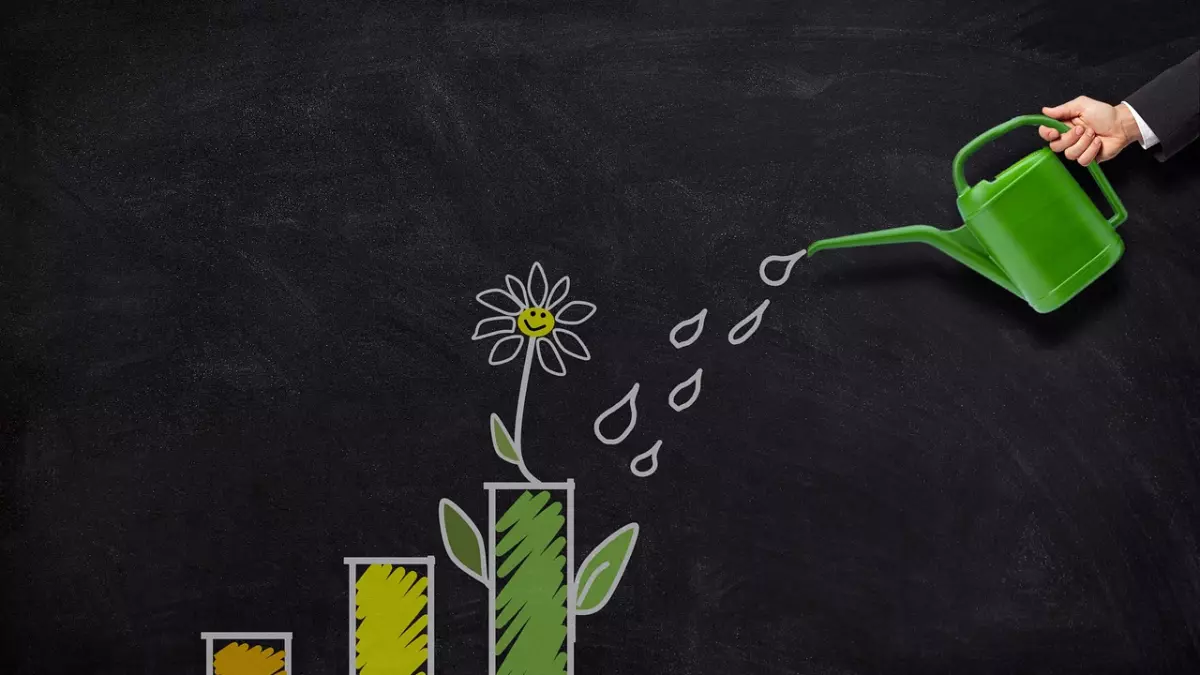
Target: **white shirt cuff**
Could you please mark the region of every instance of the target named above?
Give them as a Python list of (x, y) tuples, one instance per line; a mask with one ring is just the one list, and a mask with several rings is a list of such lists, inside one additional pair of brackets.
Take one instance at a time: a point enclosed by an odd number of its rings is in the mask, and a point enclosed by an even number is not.
[(1121, 102), (1129, 109), (1139, 129), (1140, 134), (1142, 138), (1140, 144), (1143, 149), (1148, 149), (1159, 143), (1159, 139), (1133, 107), (1126, 101)]

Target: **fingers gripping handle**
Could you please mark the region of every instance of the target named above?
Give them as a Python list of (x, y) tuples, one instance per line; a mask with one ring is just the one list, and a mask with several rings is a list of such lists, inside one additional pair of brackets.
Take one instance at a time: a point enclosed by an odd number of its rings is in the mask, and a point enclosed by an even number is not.
[[(1064, 133), (1070, 130), (1069, 126), (1062, 122), (1043, 115), (1026, 115), (1016, 117), (981, 134), (964, 146), (956, 155), (953, 162), (953, 179), (957, 195), (962, 196), (970, 187), (965, 177), (964, 166), (966, 160), (984, 145), (1017, 128), (1027, 126), (1047, 126)], [(1107, 220), (1113, 228), (1117, 227), (1127, 219), (1127, 211), (1099, 166), (1099, 162), (1091, 162), (1087, 168), (1115, 214)]]

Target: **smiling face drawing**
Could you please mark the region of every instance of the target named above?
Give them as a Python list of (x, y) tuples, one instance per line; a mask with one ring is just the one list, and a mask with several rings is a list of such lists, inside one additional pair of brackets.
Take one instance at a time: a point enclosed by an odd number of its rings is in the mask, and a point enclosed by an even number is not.
[(517, 317), (517, 326), (522, 333), (532, 338), (542, 337), (550, 334), (555, 325), (555, 319), (552, 312), (542, 307), (532, 307), (521, 312)]

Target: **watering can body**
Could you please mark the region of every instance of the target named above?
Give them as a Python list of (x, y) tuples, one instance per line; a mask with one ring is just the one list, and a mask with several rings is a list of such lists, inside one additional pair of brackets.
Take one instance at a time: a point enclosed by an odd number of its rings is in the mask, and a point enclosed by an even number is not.
[(1051, 312), (1067, 302), (1118, 262), (1125, 248), (1115, 228), (1126, 219), (1126, 211), (1096, 162), (1087, 167), (1115, 214), (1106, 218), (1051, 150), (1041, 147), (991, 179), (969, 186), (963, 171), (964, 160), (985, 144), (1016, 127), (1044, 125), (1067, 131), (1066, 125), (1045, 116), (1021, 116), (989, 130), (962, 148), (954, 160), (953, 172), (963, 226), (954, 230), (915, 225), (818, 241), (807, 247), (810, 256), (824, 249), (916, 242), (932, 245), (1025, 300), (1039, 313)]

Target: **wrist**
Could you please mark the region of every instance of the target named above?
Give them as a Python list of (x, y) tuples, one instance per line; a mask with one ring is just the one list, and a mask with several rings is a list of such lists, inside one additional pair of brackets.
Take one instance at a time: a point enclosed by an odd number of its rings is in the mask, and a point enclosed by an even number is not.
[(1130, 107), (1123, 102), (1115, 106), (1118, 126), (1127, 144), (1134, 142), (1143, 142), (1142, 134)]

